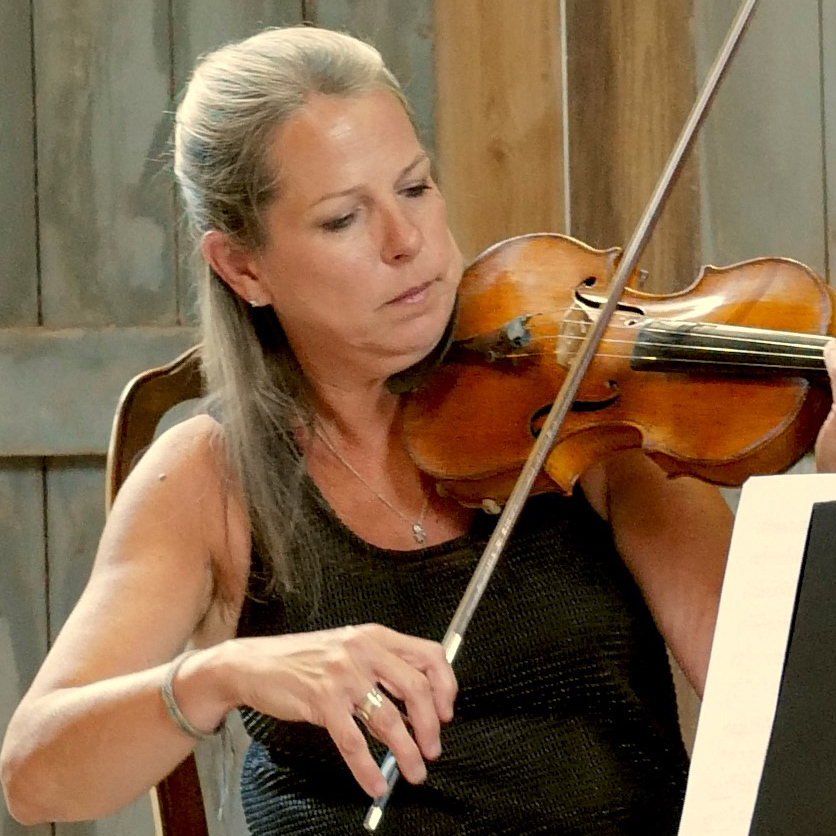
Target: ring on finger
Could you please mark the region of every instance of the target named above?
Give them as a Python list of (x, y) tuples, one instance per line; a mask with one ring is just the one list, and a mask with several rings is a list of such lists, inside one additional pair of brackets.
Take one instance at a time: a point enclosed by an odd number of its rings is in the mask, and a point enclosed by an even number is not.
[(368, 726), (375, 712), (383, 705), (384, 697), (375, 687), (368, 691), (360, 704), (355, 707), (354, 716), (365, 725)]

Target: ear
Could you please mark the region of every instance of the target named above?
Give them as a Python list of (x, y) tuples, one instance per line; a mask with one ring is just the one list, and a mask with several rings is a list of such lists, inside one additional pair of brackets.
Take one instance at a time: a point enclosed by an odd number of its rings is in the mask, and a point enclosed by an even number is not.
[(231, 239), (227, 234), (215, 230), (204, 233), (200, 241), (200, 249), (204, 258), (218, 276), (243, 300), (255, 306), (262, 306), (270, 303), (269, 292), (263, 285), (255, 269), (255, 259), (252, 253)]

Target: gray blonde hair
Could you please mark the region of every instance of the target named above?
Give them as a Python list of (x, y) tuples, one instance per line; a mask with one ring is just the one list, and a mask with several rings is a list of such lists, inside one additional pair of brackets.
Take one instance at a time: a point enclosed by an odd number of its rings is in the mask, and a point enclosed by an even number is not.
[[(314, 94), (354, 96), (380, 89), (389, 90), (410, 113), (399, 85), (373, 47), (342, 33), (309, 27), (271, 28), (240, 42), (225, 46), (200, 59), (177, 110), (174, 139), (174, 170), (194, 239), (211, 230), (219, 230), (253, 251), (266, 243), (261, 211), (281, 191), (281, 174), (270, 167), (266, 157), (277, 127), (289, 121)], [(224, 429), (224, 458), (244, 491), (254, 546), (263, 563), (265, 588), (270, 592), (297, 588), (302, 577), (308, 593), (318, 586), (319, 568), (315, 539), (299, 512), (304, 480), (304, 465), (292, 435), (293, 427), (312, 426), (313, 412), (301, 372), (272, 308), (253, 308), (233, 292), (208, 265), (203, 265), (197, 288), (202, 342), (202, 361), (209, 394)]]

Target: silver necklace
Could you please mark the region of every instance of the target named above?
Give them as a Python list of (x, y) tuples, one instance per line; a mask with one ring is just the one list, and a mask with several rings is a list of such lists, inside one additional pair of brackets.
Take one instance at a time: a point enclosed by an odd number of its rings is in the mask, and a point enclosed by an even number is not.
[(426, 531), (424, 527), (424, 521), (429, 503), (429, 495), (425, 493), (424, 502), (418, 519), (414, 521), (390, 502), (373, 487), (350, 462), (343, 457), (330, 440), (319, 427), (315, 427), (314, 431), (334, 457), (341, 463), (343, 467), (371, 492), (379, 501), (410, 526), (414, 540), (420, 545), (426, 542)]

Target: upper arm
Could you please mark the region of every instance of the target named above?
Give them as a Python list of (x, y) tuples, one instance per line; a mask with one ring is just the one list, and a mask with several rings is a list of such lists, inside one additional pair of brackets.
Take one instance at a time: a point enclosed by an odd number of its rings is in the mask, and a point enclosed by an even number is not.
[(670, 478), (643, 453), (632, 451), (614, 457), (585, 476), (582, 483), (593, 506), (611, 525), (616, 546), (639, 586), (664, 638), (692, 685), (701, 693), (706, 673), (733, 521), (732, 514), (716, 487), (689, 477)]
[(248, 554), (248, 529), (238, 502), (228, 495), (223, 477), (218, 471), (216, 449), (220, 429), (211, 418), (203, 416), (184, 422), (161, 436), (141, 459), (120, 490), (109, 515), (86, 588), (61, 631), (32, 687), (33, 696), (56, 688), (78, 685), (158, 664), (174, 656), (190, 639), (199, 638), (211, 622), (215, 635), (206, 641), (224, 639), (223, 630), (234, 631), (234, 618), (217, 619), (219, 576), (229, 598), (243, 595)]

